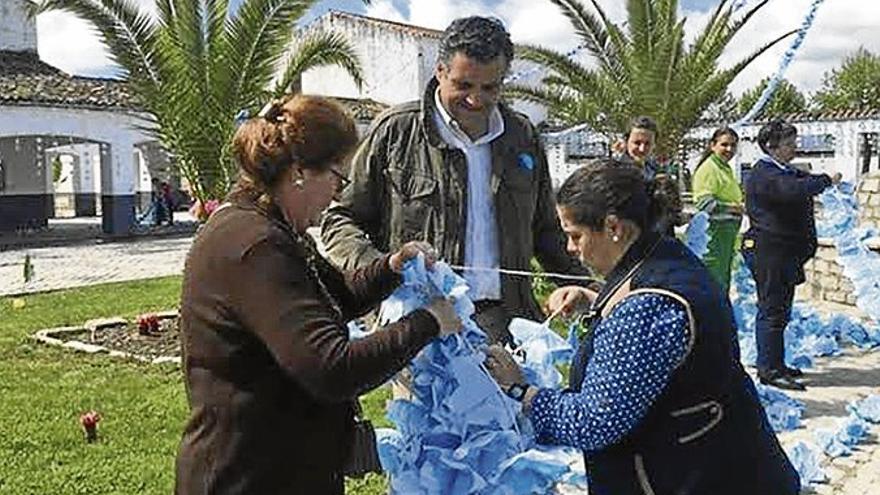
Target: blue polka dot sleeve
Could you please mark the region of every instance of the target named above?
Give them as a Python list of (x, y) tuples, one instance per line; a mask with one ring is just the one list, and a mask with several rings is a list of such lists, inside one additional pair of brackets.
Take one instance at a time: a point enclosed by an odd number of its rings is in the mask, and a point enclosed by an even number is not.
[(619, 441), (640, 422), (667, 384), (674, 370), (686, 354), (690, 339), (690, 328), (686, 309), (681, 302), (669, 296), (653, 293), (642, 293), (627, 297), (595, 328), (594, 351), (588, 363), (580, 392), (551, 389), (541, 389), (533, 399), (530, 416), (540, 443), (570, 446), (586, 451), (600, 450)]

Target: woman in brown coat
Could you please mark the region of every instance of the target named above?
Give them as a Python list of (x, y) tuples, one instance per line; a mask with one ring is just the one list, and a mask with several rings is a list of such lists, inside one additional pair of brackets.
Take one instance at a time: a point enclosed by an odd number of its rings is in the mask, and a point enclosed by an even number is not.
[(430, 339), (458, 331), (462, 326), (449, 302), (440, 300), (361, 340), (350, 341), (345, 322), (372, 309), (398, 286), (403, 263), (420, 253), (432, 254), (431, 246), (413, 243), (365, 268), (349, 273), (340, 273), (319, 255), (305, 229), (313, 225), (346, 179), (337, 168), (353, 150), (358, 140), (353, 121), (334, 102), (316, 97), (296, 96), (268, 106), (259, 117), (246, 122), (234, 137), (233, 152), (240, 166), (240, 180), (227, 202), (216, 211), (199, 234), (189, 254), (183, 285), (181, 316), (185, 377), (191, 413), (184, 433), (177, 462), (176, 493), (180, 495), (224, 494), (340, 494), (344, 491), (342, 466), (350, 451), (355, 402), (359, 395), (380, 385), (405, 366)]

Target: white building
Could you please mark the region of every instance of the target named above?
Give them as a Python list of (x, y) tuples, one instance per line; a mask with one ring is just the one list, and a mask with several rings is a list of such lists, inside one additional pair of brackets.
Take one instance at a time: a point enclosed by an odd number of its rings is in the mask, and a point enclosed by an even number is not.
[[(788, 122), (796, 126), (798, 130), (798, 153), (793, 163), (816, 172), (826, 173), (832, 175), (839, 172), (846, 181), (855, 182), (864, 175), (877, 173), (880, 169), (880, 109), (864, 111), (806, 112), (781, 116)], [(759, 130), (767, 120), (763, 120), (743, 126), (738, 130), (741, 140), (735, 164), (746, 166), (758, 160), (763, 154), (756, 141)], [(705, 125), (690, 133), (689, 137), (705, 142), (711, 137), (714, 127)], [(692, 170), (697, 164), (698, 154), (691, 154), (687, 164)]]
[[(367, 100), (389, 106), (421, 98), (429, 81), (433, 77), (443, 32), (432, 29), (338, 11), (330, 11), (317, 19), (305, 29), (306, 34), (318, 31), (340, 33), (351, 43), (362, 65), (364, 84), (359, 90), (352, 78), (341, 68), (331, 66), (313, 69), (302, 75), (301, 88), (304, 93), (318, 94), (352, 100)], [(535, 105), (516, 103), (514, 108), (527, 114), (534, 123), (540, 123), (547, 115), (542, 108)], [(511, 69), (511, 74), (519, 74), (529, 70), (529, 64), (515, 62)], [(539, 74), (531, 74), (518, 82), (523, 83), (535, 78)]]
[[(781, 116), (798, 128), (798, 153), (793, 163), (816, 172), (832, 174), (840, 172), (844, 180), (853, 182), (865, 175), (880, 173), (880, 109), (870, 111), (810, 112)], [(591, 158), (609, 155), (609, 144), (611, 140), (582, 127), (573, 128), (545, 135), (545, 146), (553, 182), (557, 187), (575, 169)], [(749, 166), (763, 155), (756, 142), (758, 132), (766, 120), (745, 125), (738, 129), (741, 139), (734, 165), (735, 169)], [(688, 139), (700, 143), (700, 148), (706, 146), (716, 126), (704, 125), (688, 133)], [(687, 153), (686, 165), (691, 172), (697, 166), (702, 152), (698, 149)]]
[(36, 21), (25, 12), (26, 0), (3, 0), (0, 4), (0, 231), (43, 227), (57, 213), (81, 216), (101, 214), (103, 231), (113, 234), (127, 233), (133, 224), (138, 193), (149, 194), (149, 179), (145, 187), (141, 179), (150, 166), (137, 149), (145, 149), (151, 138), (137, 128), (147, 123), (131, 101), (125, 85), (114, 80), (71, 76), (41, 61), (37, 52)]

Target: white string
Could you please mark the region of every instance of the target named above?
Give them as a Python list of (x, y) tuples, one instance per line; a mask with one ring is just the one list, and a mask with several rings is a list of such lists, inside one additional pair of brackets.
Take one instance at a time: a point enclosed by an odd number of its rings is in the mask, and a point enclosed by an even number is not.
[(531, 278), (538, 277), (544, 277), (577, 281), (596, 281), (594, 277), (545, 272), (538, 273), (529, 271), (507, 269), (501, 268), (496, 268), (474, 267), (449, 264), (450, 268), (460, 271), (478, 272), (485, 273), (498, 273), (506, 275), (527, 277)]

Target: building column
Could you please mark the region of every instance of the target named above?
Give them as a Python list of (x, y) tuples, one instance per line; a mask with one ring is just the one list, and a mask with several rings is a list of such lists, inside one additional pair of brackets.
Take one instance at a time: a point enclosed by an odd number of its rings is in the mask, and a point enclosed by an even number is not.
[(135, 187), (135, 166), (133, 158), (134, 150), (133, 142), (117, 141), (107, 145), (103, 145), (101, 149), (101, 161), (102, 227), (104, 232), (113, 235), (125, 235), (131, 232), (135, 224), (135, 206), (136, 202)]
[(97, 144), (89, 143), (73, 145), (78, 158), (78, 166), (75, 172), (75, 213), (77, 217), (92, 217), (98, 215), (97, 206), (97, 192), (101, 170), (100, 159), (100, 150)]

